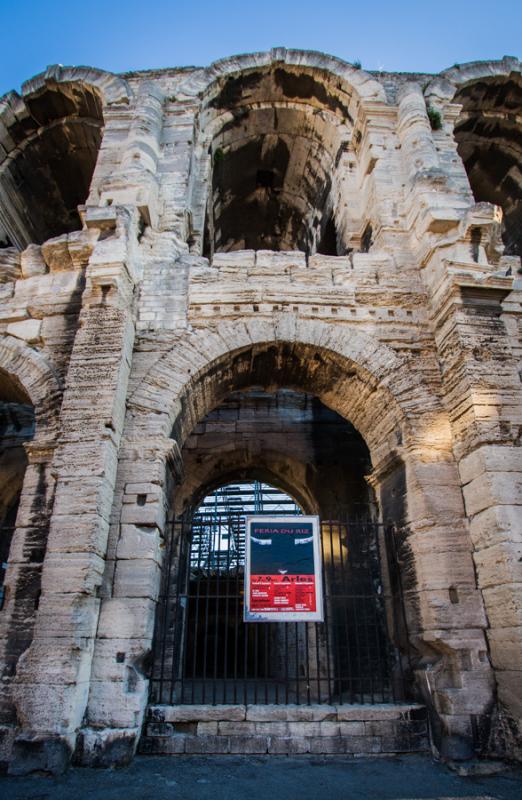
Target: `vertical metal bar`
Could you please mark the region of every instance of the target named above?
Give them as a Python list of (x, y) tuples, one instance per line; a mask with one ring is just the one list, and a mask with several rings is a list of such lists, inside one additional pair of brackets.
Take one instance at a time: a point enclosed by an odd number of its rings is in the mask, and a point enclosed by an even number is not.
[(307, 704), (311, 705), (310, 674), (309, 651), (308, 623), (304, 622), (305, 642), (305, 672), (306, 684)]
[(243, 665), (243, 703), (246, 704), (248, 703), (248, 685), (247, 681), (248, 671), (248, 643), (250, 631), (250, 627), (246, 624), (244, 627), (244, 642)]
[(264, 701), (266, 705), (268, 702), (268, 696), (269, 662), (268, 654), (269, 640), (269, 623), (265, 623), (263, 627), (264, 631), (264, 673), (265, 681), (264, 685), (265, 689), (264, 694)]
[(239, 585), (240, 571), (240, 558), (238, 557), (236, 564), (236, 568), (234, 586), (234, 612), (235, 616), (234, 635), (234, 670), (233, 693), (233, 702), (237, 704), (238, 671), (239, 651), (239, 638), (240, 618), (242, 621), (242, 609), (240, 603), (241, 598)]
[(341, 705), (343, 701), (342, 697), (341, 664), (339, 628), (336, 618), (336, 586), (337, 572), (335, 566), (335, 562), (333, 540), (332, 520), (330, 519), (328, 524), (328, 528), (330, 545), (330, 583), (331, 581), (330, 593), (332, 604), (332, 629), (334, 653), (335, 672), (334, 687), (337, 683), (339, 697), (338, 701)]
[(259, 624), (256, 624), (253, 626), (254, 630), (254, 696), (254, 704), (257, 704), (258, 700), (258, 680), (259, 676), (258, 671), (259, 645)]
[(323, 573), (322, 577), (323, 583), (324, 609), (324, 623), (326, 651), (327, 683), (328, 704), (332, 704), (331, 666), (330, 660), (331, 658), (329, 629), (329, 613), (328, 608), (330, 597), (327, 590), (326, 567), (323, 532), (326, 521), (320, 527), (321, 534), (320, 539), (323, 568)]
[(161, 634), (159, 640), (161, 644), (160, 649), (161, 653), (160, 660), (159, 693), (159, 702), (163, 701), (163, 692), (166, 651), (167, 631), (168, 606), (173, 548), (174, 532), (171, 526), (170, 533), (170, 538), (168, 552), (167, 568), (166, 577), (164, 574), (162, 606), (163, 604), (163, 613), (161, 616), (160, 630)]
[(228, 648), (229, 644), (228, 640), (230, 605), (230, 594), (231, 590), (230, 579), (230, 573), (231, 567), (230, 562), (232, 538), (232, 527), (234, 523), (232, 514), (229, 518), (229, 534), (226, 564), (225, 591), (225, 612), (224, 645), (223, 670), (223, 703), (226, 703), (227, 697), (228, 675)]
[[(200, 534), (198, 538), (197, 551), (197, 558), (195, 574), (195, 604), (194, 615), (193, 638), (193, 652), (192, 675), (191, 698), (191, 703), (194, 704), (195, 700), (195, 695), (197, 668), (198, 642), (199, 612), (201, 583), (201, 577), (200, 573), (201, 567), (202, 545), (204, 525), (204, 518), (202, 518), (200, 525)], [(188, 588), (189, 601), (187, 605), (189, 609), (193, 599), (191, 592), (191, 582), (190, 577), (192, 573), (190, 570), (187, 590)], [(194, 525), (192, 525), (191, 540), (194, 535)], [(192, 561), (192, 548), (191, 546), (190, 561)]]
[(289, 662), (288, 658), (289, 654), (288, 643), (288, 627), (289, 623), (282, 623), (284, 631), (285, 651), (285, 657), (284, 661), (285, 665), (285, 679), (284, 683), (285, 689), (285, 704), (288, 705), (289, 701)]
[(220, 522), (215, 533), (217, 539), (213, 543), (214, 547), (214, 551), (217, 555), (216, 563), (215, 594), (215, 605), (214, 644), (214, 657), (212, 691), (212, 704), (216, 705), (217, 673), (219, 641), (220, 601), (221, 575), (221, 544), (222, 518), (220, 518)]
[(204, 600), (205, 598), (204, 611), (204, 631), (203, 654), (202, 698), (201, 702), (205, 704), (206, 699), (207, 681), (207, 665), (208, 643), (209, 606), (210, 576), (210, 569), (212, 549), (213, 532), (215, 521), (215, 516), (209, 529), (210, 534), (209, 539), (209, 550), (207, 556), (205, 591)]
[(343, 552), (341, 531), (346, 531), (346, 537), (348, 552), (350, 548), (349, 535), (349, 523), (340, 521), (339, 526), (339, 543), (340, 563), (342, 598), (340, 613), (344, 621), (345, 647), (345, 652), (344, 665), (341, 657), (341, 684), (345, 676), (344, 671), (346, 668), (346, 679), (348, 682), (349, 702), (353, 702), (353, 687), (354, 689), (351, 661), (351, 655), (350, 632), (348, 606), (350, 598), (349, 583), (349, 555), (347, 555), (346, 564)]
[(295, 646), (295, 672), (296, 694), (296, 703), (300, 705), (300, 691), (299, 668), (299, 646), (298, 627), (298, 623), (295, 621), (294, 626)]
[(314, 622), (315, 644), (316, 667), (317, 675), (317, 701), (320, 705), (321, 701), (321, 673), (320, 650), (319, 646), (320, 638), (320, 622)]
[[(172, 632), (172, 660), (171, 671), (170, 700), (172, 704), (177, 684), (180, 683), (180, 697), (183, 698), (184, 692), (184, 687), (186, 652), (186, 643), (188, 627), (187, 610), (188, 600), (186, 599), (188, 577), (190, 573), (190, 534), (186, 532), (187, 520), (182, 517), (176, 526), (179, 530), (178, 539), (178, 572), (176, 582), (176, 596), (173, 627)], [(176, 657), (175, 650), (179, 634), (179, 653)], [(184, 590), (185, 604), (182, 600)], [(187, 549), (189, 557), (185, 558)], [(178, 678), (174, 677), (177, 672)], [(169, 587), (171, 582), (169, 578)]]

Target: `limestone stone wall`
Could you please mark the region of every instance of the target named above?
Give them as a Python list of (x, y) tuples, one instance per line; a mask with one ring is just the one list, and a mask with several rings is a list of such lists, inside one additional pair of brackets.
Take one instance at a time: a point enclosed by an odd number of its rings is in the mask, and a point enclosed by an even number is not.
[[(147, 704), (150, 654), (162, 565), (181, 477), (197, 492), (197, 475), (186, 453), (203, 419), (231, 393), (259, 385), (272, 392), (287, 389), (311, 394), (354, 426), (365, 441), (371, 461), (370, 482), (382, 515), (388, 514), (394, 488), (404, 476), (406, 537), (401, 544), (406, 608), (416, 676), (414, 692), (430, 713), (434, 746), (450, 758), (481, 751), (520, 756), (522, 642), (521, 603), (521, 283), (516, 245), (520, 184), (503, 180), (503, 191), (487, 196), (487, 162), (477, 182), (465, 172), (473, 146), (481, 159), (496, 158), (494, 147), (484, 150), (475, 118), (469, 140), (465, 128), (489, 82), (515, 111), (498, 119), (519, 131), (520, 64), (514, 59), (465, 65), (436, 76), (369, 74), (321, 53), (280, 50), (226, 59), (207, 68), (147, 71), (118, 76), (86, 68), (51, 68), (0, 101), (0, 240), (0, 332), (0, 373), (34, 408), (36, 431), (30, 444), (0, 618), (4, 670), (1, 687), (2, 758), (20, 773), (28, 760), (54, 772), (74, 758), (83, 763), (123, 763), (136, 749)], [(65, 151), (81, 128), (88, 145), (69, 166), (83, 176), (82, 192), (70, 197), (67, 173), (51, 160), (47, 126), (61, 127)], [(29, 172), (41, 159), (56, 202), (34, 206), (12, 181), (12, 164)], [(508, 174), (520, 174), (516, 150)]]

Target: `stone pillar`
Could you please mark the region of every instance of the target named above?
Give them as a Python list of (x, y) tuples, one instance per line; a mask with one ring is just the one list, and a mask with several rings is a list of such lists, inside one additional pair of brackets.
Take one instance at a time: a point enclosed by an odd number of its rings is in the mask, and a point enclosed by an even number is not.
[(155, 84), (144, 82), (140, 87), (132, 120), (127, 139), (124, 145), (119, 168), (104, 181), (99, 188), (100, 204), (132, 205), (137, 206), (144, 224), (156, 226), (158, 218), (158, 185), (156, 174), (161, 145), (161, 136), (163, 121), (163, 94)]
[(412, 182), (418, 177), (432, 170), (440, 170), (439, 160), (433, 138), (422, 89), (419, 84), (408, 82), (401, 88), (399, 95), (398, 134), (403, 150), (403, 157), (407, 172), (408, 181)]
[(138, 742), (149, 695), (149, 676), (156, 609), (160, 588), (162, 564), (170, 531), (166, 531), (166, 518), (170, 498), (169, 457), (174, 445), (173, 440), (159, 437), (123, 446), (118, 468), (117, 495), (114, 506), (99, 623), (95, 644), (89, 700), (81, 737), (81, 764), (88, 766), (122, 766), (132, 759)]
[[(428, 298), (428, 304), (441, 372), (444, 404), (448, 412), (454, 451), (458, 467), (458, 484), (463, 496), (477, 583), (485, 609), (490, 652), (498, 683), (500, 700), (512, 707), (515, 719), (522, 719), (522, 709), (513, 692), (521, 662), (519, 636), (520, 612), (514, 598), (513, 586), (520, 578), (517, 554), (520, 541), (514, 509), (510, 507), (522, 466), (516, 448), (521, 416), (520, 383), (502, 319), (502, 301), (509, 292), (511, 281), (501, 276), (497, 266), (488, 264), (484, 247), (474, 258), (470, 244), (472, 232), (479, 230), (482, 243), (494, 240), (495, 208), (485, 203), (470, 207), (471, 196), (462, 181), (455, 180), (454, 168), (440, 169), (419, 86), (408, 84), (401, 90), (398, 132), (402, 144), (410, 212), (419, 247), (416, 253)], [(458, 588), (451, 590), (451, 604), (462, 611), (461, 593)], [(488, 731), (484, 725), (481, 742), (484, 746)]]
[(385, 465), (371, 477), (378, 487), (384, 520), (392, 519), (399, 524), (396, 541), (411, 650), (411, 659), (415, 672), (417, 693), (430, 709), (434, 744), (440, 752), (453, 758), (472, 757), (478, 745), (475, 734), (476, 723), (484, 722), (493, 702), (491, 673), (484, 634), (486, 623), (481, 596), (477, 589), (468, 528), (465, 518), (458, 470), (451, 450), (449, 424), (442, 412), (439, 421), (432, 419), (433, 430), (421, 430), (407, 442), (401, 453), (403, 459)]
[[(522, 393), (516, 364), (502, 316), (502, 302), (507, 294), (510, 279), (492, 277), (479, 283), (471, 275), (447, 282), (444, 301), (436, 305), (436, 336), (453, 430), (466, 511), (469, 523), (478, 583), (483, 595), (489, 625), (488, 636), (490, 653), (496, 676), (501, 718), (506, 711), (520, 731), (522, 724), (522, 703), (520, 695), (522, 676), (522, 603), (520, 595), (522, 580), (522, 517), (520, 503), (522, 492), (522, 456), (520, 448), (520, 432), (522, 428)], [(522, 738), (505, 745), (509, 755), (522, 755)], [(502, 719), (509, 740), (510, 723)]]
[[(134, 335), (132, 308), (134, 282), (130, 244), (136, 235), (137, 214), (127, 209), (107, 209), (106, 233), (95, 245), (87, 269), (82, 308), (67, 375), (60, 422), (60, 440), (54, 456), (52, 470), (56, 481), (55, 498), (42, 577), (42, 590), (32, 644), (19, 660), (13, 693), (20, 731), (15, 741), (10, 769), (13, 774), (39, 769), (58, 772), (67, 765), (75, 748), (77, 732), (82, 723), (88, 696), (92, 656), (100, 602), (98, 595), (103, 573), (119, 446), (123, 425), (127, 387)], [(100, 225), (100, 209), (94, 209), (95, 224)]]
[(48, 531), (54, 496), (54, 480), (51, 470), (53, 449), (49, 442), (45, 443), (34, 441), (25, 445), (28, 458), (17, 517), (17, 522), (9, 553), (9, 564), (5, 585), (5, 602), (0, 614), (0, 761), (8, 762), (17, 729), (17, 717), (11, 694), (18, 662), (32, 642), (37, 611), (40, 600), (42, 577), (42, 565), (45, 557)]

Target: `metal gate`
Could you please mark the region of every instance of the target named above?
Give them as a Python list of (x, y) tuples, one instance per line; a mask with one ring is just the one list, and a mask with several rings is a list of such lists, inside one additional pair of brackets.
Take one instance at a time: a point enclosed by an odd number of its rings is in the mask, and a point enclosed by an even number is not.
[(245, 519), (243, 513), (230, 510), (225, 513), (210, 512), (179, 520), (174, 523), (158, 612), (154, 650), (151, 702), (168, 704), (301, 703), (379, 703), (405, 699), (405, 666), (408, 657), (399, 653), (398, 643), (406, 641), (400, 583), (387, 557), (383, 566), (380, 553), (389, 552), (384, 539), (394, 535), (376, 523), (325, 519), (320, 524), (326, 621), (319, 623), (243, 623)]

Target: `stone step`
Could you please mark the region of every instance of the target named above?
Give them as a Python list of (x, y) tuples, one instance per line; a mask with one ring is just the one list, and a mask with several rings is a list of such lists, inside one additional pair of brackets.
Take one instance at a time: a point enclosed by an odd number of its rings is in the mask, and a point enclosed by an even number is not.
[(365, 705), (149, 705), (146, 722), (140, 744), (142, 754), (283, 754), (328, 754), (371, 755), (426, 751), (429, 747), (426, 709), (421, 704), (397, 704)]

